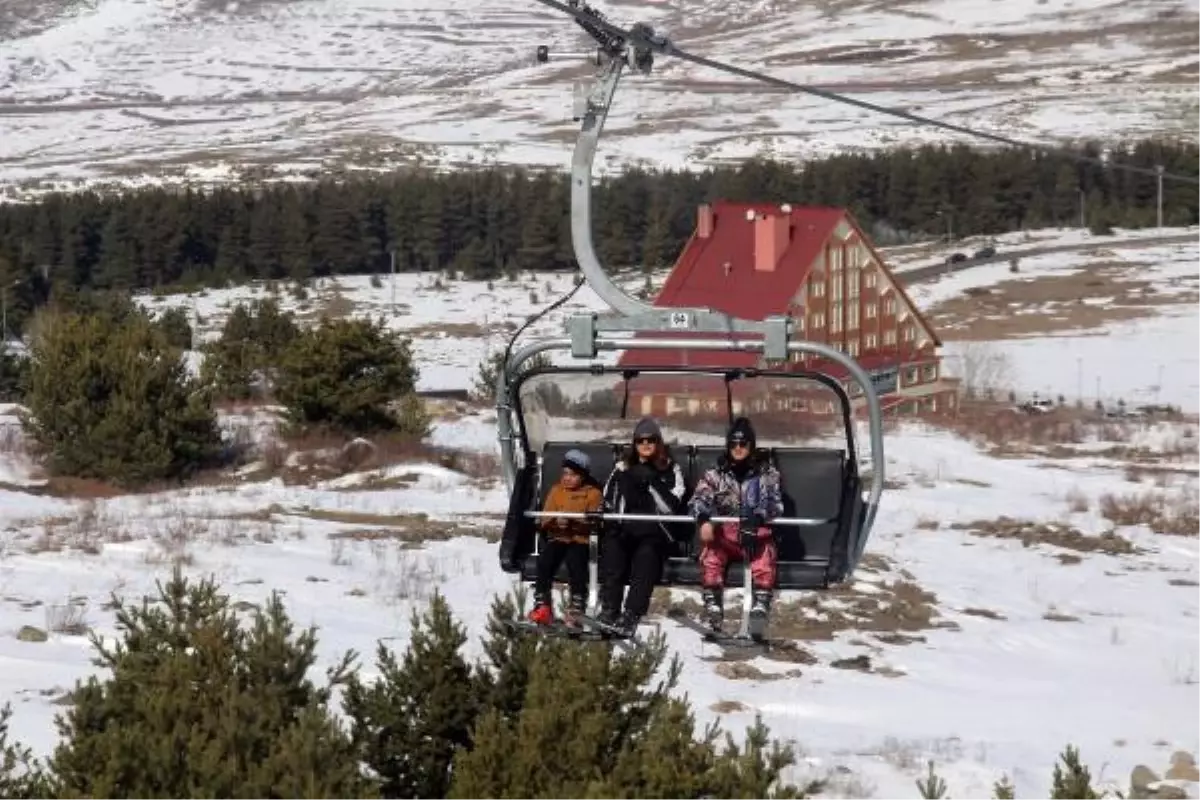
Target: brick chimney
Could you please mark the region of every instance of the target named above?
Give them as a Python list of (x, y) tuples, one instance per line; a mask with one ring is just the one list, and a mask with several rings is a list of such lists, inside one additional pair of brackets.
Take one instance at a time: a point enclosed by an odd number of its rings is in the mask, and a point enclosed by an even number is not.
[(697, 217), (697, 236), (702, 239), (706, 239), (711, 237), (714, 227), (714, 216), (712, 207), (708, 204), (702, 204), (698, 206)]
[(790, 243), (790, 214), (788, 215), (758, 215), (754, 220), (754, 262), (756, 271), (774, 271)]

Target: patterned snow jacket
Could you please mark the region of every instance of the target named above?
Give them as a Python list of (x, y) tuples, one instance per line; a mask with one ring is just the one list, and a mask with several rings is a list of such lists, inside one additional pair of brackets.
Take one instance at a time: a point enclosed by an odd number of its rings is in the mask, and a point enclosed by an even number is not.
[[(604, 491), (605, 509), (612, 512), (623, 513), (678, 515), (683, 513), (686, 488), (685, 479), (681, 468), (675, 460), (670, 458), (665, 468), (660, 469), (648, 464), (637, 464), (630, 467), (623, 459), (616, 464), (606, 483)], [(606, 527), (609, 532), (621, 532), (637, 536), (670, 534), (669, 528), (660, 522), (612, 522)]]
[(740, 480), (726, 457), (722, 457), (717, 466), (706, 471), (698, 481), (687, 509), (701, 524), (714, 516), (743, 516), (743, 506), (747, 511), (746, 516), (755, 517), (761, 535), (769, 535), (769, 529), (762, 527), (771, 520), (783, 514), (783, 504), (780, 472), (772, 465), (763, 459), (756, 459)]
[[(577, 489), (569, 489), (560, 482), (555, 484), (548, 494), (543, 508), (543, 512), (571, 512), (582, 513), (600, 511), (603, 500), (600, 487), (593, 482), (585, 482)], [(565, 528), (559, 526), (558, 519), (543, 516), (539, 521), (538, 527), (545, 531), (551, 540), (580, 544), (587, 544), (592, 523), (581, 519), (568, 519)]]

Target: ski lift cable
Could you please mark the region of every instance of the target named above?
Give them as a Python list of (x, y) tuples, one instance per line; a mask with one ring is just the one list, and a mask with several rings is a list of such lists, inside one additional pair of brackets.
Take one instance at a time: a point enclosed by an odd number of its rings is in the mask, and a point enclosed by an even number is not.
[(1060, 147), (1032, 143), (944, 121), (918, 115), (911, 112), (858, 99), (817, 87), (801, 84), (690, 53), (679, 48), (665, 37), (654, 33), (648, 26), (639, 25), (627, 30), (608, 22), (603, 16), (579, 0), (535, 0), (540, 4), (572, 16), (579, 25), (597, 40), (610, 56), (620, 56), (626, 44), (634, 48), (670, 56), (718, 71), (792, 91), (808, 94), (906, 120), (921, 125), (927, 125), (1013, 147), (1066, 157), (1078, 162), (1162, 179), (1200, 185), (1199, 177), (1111, 161), (1106, 159), (1067, 152)]
[(527, 319), (524, 324), (519, 327), (508, 340), (504, 352), (503, 359), (499, 367), (501, 369), (507, 369), (513, 347), (520, 336), (528, 327), (570, 300), (586, 282), (580, 277), (575, 280), (573, 288), (553, 302), (547, 305), (535, 314)]

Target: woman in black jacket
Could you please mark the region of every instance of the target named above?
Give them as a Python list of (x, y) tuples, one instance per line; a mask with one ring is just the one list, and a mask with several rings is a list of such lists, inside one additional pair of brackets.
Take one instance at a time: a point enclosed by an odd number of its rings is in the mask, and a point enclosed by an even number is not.
[[(648, 611), (653, 589), (660, 578), (671, 538), (666, 524), (646, 521), (617, 521), (608, 525), (601, 543), (601, 610), (598, 621), (620, 628), (624, 635), (632, 636), (640, 620)], [(640, 420), (633, 433), (633, 452), (616, 464), (605, 485), (605, 510), (616, 513), (682, 515), (686, 491), (684, 476), (680, 467), (673, 459), (662, 438), (661, 429), (651, 417)], [(622, 597), (626, 580), (630, 583), (622, 613)]]

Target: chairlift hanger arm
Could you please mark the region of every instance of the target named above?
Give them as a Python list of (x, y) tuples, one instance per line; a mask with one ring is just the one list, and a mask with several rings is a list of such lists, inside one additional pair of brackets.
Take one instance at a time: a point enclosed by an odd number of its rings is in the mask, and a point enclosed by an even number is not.
[[(614, 313), (608, 314), (580, 314), (568, 322), (575, 357), (595, 357), (594, 339), (600, 331), (647, 332), (679, 331), (714, 333), (748, 333), (763, 335), (770, 344), (768, 358), (785, 358), (786, 343), (795, 329), (787, 316), (772, 317), (762, 321), (747, 321), (709, 308), (659, 308), (634, 298), (613, 282), (601, 263), (594, 247), (591, 189), (595, 156), (612, 101), (624, 69), (628, 66), (648, 75), (653, 65), (653, 49), (666, 42), (645, 25), (634, 26), (631, 35), (612, 25), (587, 5), (571, 0), (570, 5), (555, 5), (561, 10), (568, 11), (599, 45), (594, 61), (600, 66), (596, 83), (576, 107), (575, 116), (582, 124), (572, 159), (571, 192), (571, 229), (573, 248), (582, 273), (590, 287)], [(549, 61), (549, 49), (544, 46), (538, 49), (538, 62)]]

